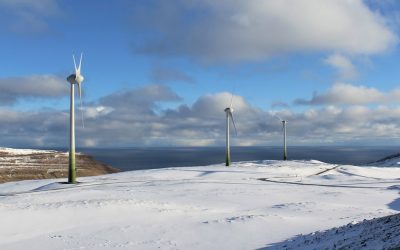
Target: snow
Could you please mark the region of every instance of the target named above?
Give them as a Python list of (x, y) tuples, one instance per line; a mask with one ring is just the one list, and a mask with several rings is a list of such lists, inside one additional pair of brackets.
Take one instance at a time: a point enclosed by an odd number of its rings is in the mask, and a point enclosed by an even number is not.
[[(369, 219), (395, 214), (400, 210), (399, 189), (400, 168), (360, 167), (328, 164), (317, 161), (256, 161), (235, 163), (230, 167), (219, 165), (134, 171), (93, 177), (79, 178), (80, 183), (76, 185), (65, 184), (57, 180), (41, 180), (6, 183), (0, 185), (0, 249), (52, 249), (258, 249), (281, 249), (283, 244), (302, 244), (304, 237), (328, 235), (330, 239), (337, 239), (329, 233), (318, 232), (308, 236), (298, 234), (307, 234)], [(349, 239), (358, 231), (344, 230)], [(290, 238), (290, 242), (282, 243)]]
[(0, 147), (0, 152), (4, 152), (7, 153), (11, 155), (21, 155), (38, 154), (55, 153), (58, 151), (50, 150), (44, 150), (26, 149), (20, 149), (10, 148)]
[(400, 214), (396, 214), (389, 216), (369, 220), (365, 220), (359, 223), (349, 223), (349, 224), (338, 228), (334, 228), (323, 232), (318, 232), (305, 235), (300, 235), (290, 240), (277, 244), (271, 248), (288, 250), (293, 249), (299, 250), (316, 249), (329, 249), (333, 248), (340, 249), (393, 249), (400, 246)]
[(379, 160), (375, 162), (368, 164), (370, 166), (389, 167), (400, 167), (400, 154), (394, 154)]

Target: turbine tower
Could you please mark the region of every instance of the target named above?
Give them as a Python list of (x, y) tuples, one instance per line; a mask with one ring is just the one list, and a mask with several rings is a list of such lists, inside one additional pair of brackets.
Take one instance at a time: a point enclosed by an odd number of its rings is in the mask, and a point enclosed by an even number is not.
[(235, 130), (235, 132), (236, 136), (237, 134), (237, 132), (235, 123), (233, 118), (233, 114), (232, 114), (234, 110), (233, 111), (232, 105), (233, 97), (233, 93), (232, 95), (231, 102), (229, 107), (225, 108), (226, 118), (226, 163), (225, 161), (226, 166), (230, 166), (231, 162), (230, 151), (230, 122), (231, 120)]
[(283, 130), (283, 143), (284, 141), (283, 147), (284, 145), (283, 160), (285, 160), (286, 162), (287, 158), (287, 150), (286, 135), (286, 126), (287, 122), (286, 120), (282, 120)]
[(79, 93), (81, 106), (82, 122), (83, 127), (83, 118), (82, 107), (81, 84), (85, 78), (81, 74), (82, 53), (80, 59), (79, 65), (77, 68), (74, 54), (73, 59), (75, 70), (75, 74), (72, 74), (67, 77), (67, 81), (71, 84), (70, 103), (70, 139), (69, 160), (69, 164), (68, 183), (76, 183), (76, 170), (75, 147), (75, 118), (74, 105), (75, 107), (74, 100), (74, 92), (75, 94), (74, 87), (76, 83), (79, 89)]

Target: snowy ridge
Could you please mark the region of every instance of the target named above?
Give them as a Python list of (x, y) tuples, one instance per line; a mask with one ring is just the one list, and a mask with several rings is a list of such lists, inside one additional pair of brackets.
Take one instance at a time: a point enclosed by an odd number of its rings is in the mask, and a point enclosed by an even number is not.
[(398, 154), (391, 155), (389, 156), (372, 163), (368, 164), (370, 166), (387, 167), (400, 167), (400, 153)]
[[(357, 221), (391, 215), (400, 211), (399, 184), (400, 168), (386, 168), (333, 165), (315, 161), (256, 161), (235, 163), (230, 167), (219, 165), (134, 171), (93, 177), (80, 178), (78, 186), (59, 183), (55, 180), (39, 180), (0, 184), (0, 212), (2, 223), (0, 230), (0, 249), (41, 249), (230, 249), (261, 249), (267, 247), (280, 247), (279, 243), (291, 238), (298, 245), (304, 241), (297, 241), (296, 235), (327, 230)], [(342, 229), (345, 235), (351, 242), (358, 231), (351, 231), (349, 226)], [(371, 222), (378, 228), (382, 225), (397, 225)], [(311, 236), (301, 236), (313, 242)], [(324, 233), (314, 233), (320, 237)]]
[(42, 154), (55, 153), (58, 151), (52, 150), (44, 150), (26, 149), (18, 149), (12, 148), (0, 147), (0, 151), (11, 155), (21, 155), (38, 154)]
[(284, 249), (288, 250), (295, 249), (301, 250), (314, 249), (391, 249), (400, 248), (400, 214), (396, 214), (370, 220), (365, 220), (359, 223), (350, 223), (344, 226), (321, 232), (316, 232), (306, 235), (300, 235), (290, 240), (289, 240), (264, 249)]

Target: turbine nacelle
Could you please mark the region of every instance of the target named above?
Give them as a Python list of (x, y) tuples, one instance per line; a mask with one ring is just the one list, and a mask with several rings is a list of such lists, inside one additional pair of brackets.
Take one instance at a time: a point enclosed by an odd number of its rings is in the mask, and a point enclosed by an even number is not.
[(234, 111), (234, 109), (230, 107), (228, 107), (223, 110), (226, 112), (233, 113)]
[(75, 84), (76, 82), (76, 75), (74, 74), (72, 74), (67, 77), (67, 81), (72, 84)]
[(287, 120), (283, 120), (281, 121), (282, 123), (282, 129), (285, 130), (288, 122)]
[(82, 75), (71, 74), (71, 75), (67, 77), (67, 81), (71, 83), (72, 84), (76, 84), (80, 85), (83, 82), (84, 78)]

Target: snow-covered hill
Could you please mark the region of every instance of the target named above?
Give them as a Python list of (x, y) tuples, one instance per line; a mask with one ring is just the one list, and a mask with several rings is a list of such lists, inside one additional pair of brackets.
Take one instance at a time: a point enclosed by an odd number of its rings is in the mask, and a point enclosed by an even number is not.
[[(51, 179), (0, 184), (0, 249), (55, 249), (238, 249), (279, 248), (279, 243), (302, 234), (307, 234), (369, 219), (398, 213), (400, 209), (399, 198), (400, 168), (357, 167), (332, 165), (316, 161), (260, 161), (235, 163), (231, 168), (220, 165), (180, 168), (173, 168), (126, 172), (102, 176), (80, 178), (81, 183), (77, 185), (60, 184)], [(357, 231), (349, 232), (348, 236), (356, 235)]]
[[(16, 149), (10, 148), (0, 148), (0, 183), (11, 181), (22, 180), (66, 177), (68, 174), (68, 153), (51, 150)], [(117, 172), (118, 170), (97, 161), (88, 155), (77, 153), (77, 172), (78, 176), (91, 176)]]
[(278, 244), (272, 247), (264, 249), (306, 250), (309, 249), (396, 249), (400, 249), (400, 214), (397, 214), (369, 220), (365, 220), (358, 223), (350, 223), (344, 226), (321, 232), (316, 232), (306, 235), (301, 235), (287, 241)]
[(370, 166), (389, 167), (400, 167), (400, 153), (398, 154), (391, 155), (372, 163), (368, 164)]

